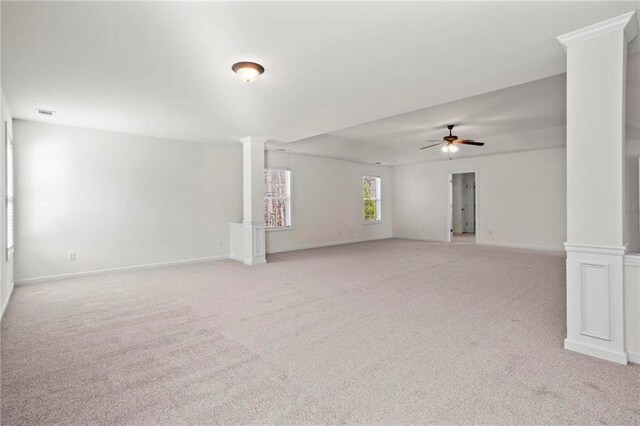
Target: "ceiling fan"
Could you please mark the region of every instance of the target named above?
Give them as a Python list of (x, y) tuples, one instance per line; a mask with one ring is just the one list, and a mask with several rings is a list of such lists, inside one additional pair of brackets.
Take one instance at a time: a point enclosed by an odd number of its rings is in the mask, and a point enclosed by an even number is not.
[[(456, 152), (458, 149), (457, 145), (461, 144), (478, 146), (482, 146), (485, 144), (482, 142), (478, 142), (471, 139), (460, 139), (455, 135), (452, 134), (452, 130), (454, 127), (454, 125), (446, 125), (449, 131), (449, 135), (443, 137), (443, 141), (437, 141), (438, 143), (433, 144), (429, 145), (419, 148), (421, 150), (437, 146), (442, 144), (442, 151), (449, 154), (450, 159), (451, 158), (451, 154)], [(436, 140), (427, 140), (431, 142), (436, 142)]]

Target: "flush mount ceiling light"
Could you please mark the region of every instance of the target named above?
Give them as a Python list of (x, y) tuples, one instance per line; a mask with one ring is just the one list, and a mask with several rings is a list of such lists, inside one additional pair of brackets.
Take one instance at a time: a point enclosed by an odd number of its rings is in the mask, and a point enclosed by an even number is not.
[(51, 117), (55, 117), (56, 113), (57, 112), (52, 110), (48, 110), (37, 108), (36, 109), (37, 113), (40, 115)]
[(240, 78), (242, 80), (246, 82), (251, 82), (256, 80), (265, 70), (263, 66), (257, 63), (251, 62), (239, 62), (232, 65), (232, 69)]

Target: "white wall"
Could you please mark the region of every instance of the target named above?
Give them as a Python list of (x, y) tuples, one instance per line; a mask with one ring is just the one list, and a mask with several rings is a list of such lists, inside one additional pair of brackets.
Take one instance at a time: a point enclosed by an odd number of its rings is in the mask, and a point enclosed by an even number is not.
[(566, 237), (566, 163), (565, 148), (553, 149), (431, 162), (395, 167), (393, 175), (393, 232), (395, 237), (446, 241), (448, 232), (449, 174), (475, 171), (477, 192), (476, 209), (477, 218), (476, 231), (478, 243), (495, 244), (554, 249), (561, 249)]
[[(640, 252), (640, 228), (639, 201), (640, 197), (639, 174), (640, 152), (640, 54), (629, 55), (627, 74), (627, 102), (625, 164), (625, 240), (628, 244), (628, 251), (634, 253)], [(638, 255), (632, 255), (626, 257), (625, 262), (630, 258), (636, 260), (633, 264), (625, 266), (624, 285), (625, 309), (625, 338), (626, 346), (631, 362), (640, 363), (640, 266), (638, 266)], [(636, 37), (634, 44), (640, 42), (640, 37)]]
[[(16, 170), (16, 281), (25, 282), (63, 275), (194, 259), (227, 257), (229, 244), (229, 223), (242, 219), (242, 145), (212, 145), (168, 140), (16, 120), (14, 133)], [(371, 239), (390, 238), (392, 234), (391, 168), (331, 159), (269, 151), (266, 160), (267, 167), (282, 167), (292, 170), (292, 230), (267, 232), (267, 251), (272, 252)], [(364, 224), (362, 220), (362, 175), (382, 176), (382, 223)], [(67, 256), (74, 250), (78, 259), (69, 262)]]
[[(4, 95), (2, 87), (1, 62), (1, 54), (0, 57), (0, 137), (0, 201), (0, 235), (0, 321), (2, 318), (7, 306), (14, 286), (13, 267), (13, 255), (6, 257), (6, 249), (5, 205), (6, 189), (5, 144), (5, 127), (4, 123), (7, 122), (10, 130), (12, 127), (12, 116)], [(0, 6), (0, 17), (2, 8)]]
[[(626, 123), (625, 172), (625, 241), (630, 252), (640, 252), (640, 233), (639, 178), (640, 138), (640, 54), (629, 55), (627, 74)], [(635, 40), (640, 42), (640, 36)]]
[(624, 286), (625, 302), (624, 306), (625, 326), (625, 343), (631, 362), (640, 363), (640, 256), (636, 255), (632, 255), (625, 258), (626, 265), (624, 271)]
[(12, 117), (4, 96), (0, 89), (1, 107), (1, 114), (2, 119), (0, 123), (1, 130), (0, 149), (0, 200), (3, 200), (0, 204), (0, 264), (0, 277), (1, 281), (0, 286), (0, 320), (4, 313), (12, 292), (14, 283), (13, 270), (13, 254), (7, 258), (6, 254), (6, 238), (5, 213), (6, 181), (5, 158), (5, 127), (4, 123), (7, 122), (11, 132), (12, 124)]
[(626, 140), (625, 155), (625, 242), (627, 244), (628, 252), (635, 253), (640, 252), (640, 229), (639, 200), (640, 196), (639, 175), (640, 147), (640, 139)]
[[(388, 238), (392, 237), (392, 208), (391, 204), (392, 178), (391, 168), (346, 161), (275, 151), (267, 151), (265, 163), (267, 168), (283, 168), (291, 170), (292, 214), (292, 230), (267, 231), (266, 238), (267, 253), (285, 251), (344, 242)], [(382, 180), (382, 222), (373, 224), (363, 224), (362, 179), (364, 175), (380, 176)]]
[[(242, 218), (242, 158), (241, 145), (221, 145), (183, 142), (15, 120), (14, 133), (16, 168), (16, 280), (21, 281), (50, 276), (183, 260), (228, 256), (229, 223)], [(78, 255), (74, 262), (66, 258), (72, 250)]]

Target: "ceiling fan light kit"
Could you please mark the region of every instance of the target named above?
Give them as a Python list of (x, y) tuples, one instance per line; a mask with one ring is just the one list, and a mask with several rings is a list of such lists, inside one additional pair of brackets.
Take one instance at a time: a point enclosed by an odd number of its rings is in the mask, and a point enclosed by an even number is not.
[(458, 151), (457, 145), (462, 145), (460, 144), (477, 146), (482, 146), (485, 144), (482, 142), (478, 142), (471, 139), (459, 139), (458, 136), (452, 134), (453, 127), (455, 126), (451, 124), (446, 126), (449, 131), (449, 135), (444, 136), (442, 142), (436, 143), (419, 148), (421, 150), (437, 146), (444, 144), (441, 148), (443, 152), (448, 154), (450, 159), (452, 159), (452, 154)]

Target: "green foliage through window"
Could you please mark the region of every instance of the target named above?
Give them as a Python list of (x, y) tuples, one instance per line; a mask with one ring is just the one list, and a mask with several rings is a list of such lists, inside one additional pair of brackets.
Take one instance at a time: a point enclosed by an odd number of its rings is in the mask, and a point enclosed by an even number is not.
[(380, 178), (372, 176), (365, 176), (363, 179), (364, 221), (377, 221), (381, 219), (380, 210)]

